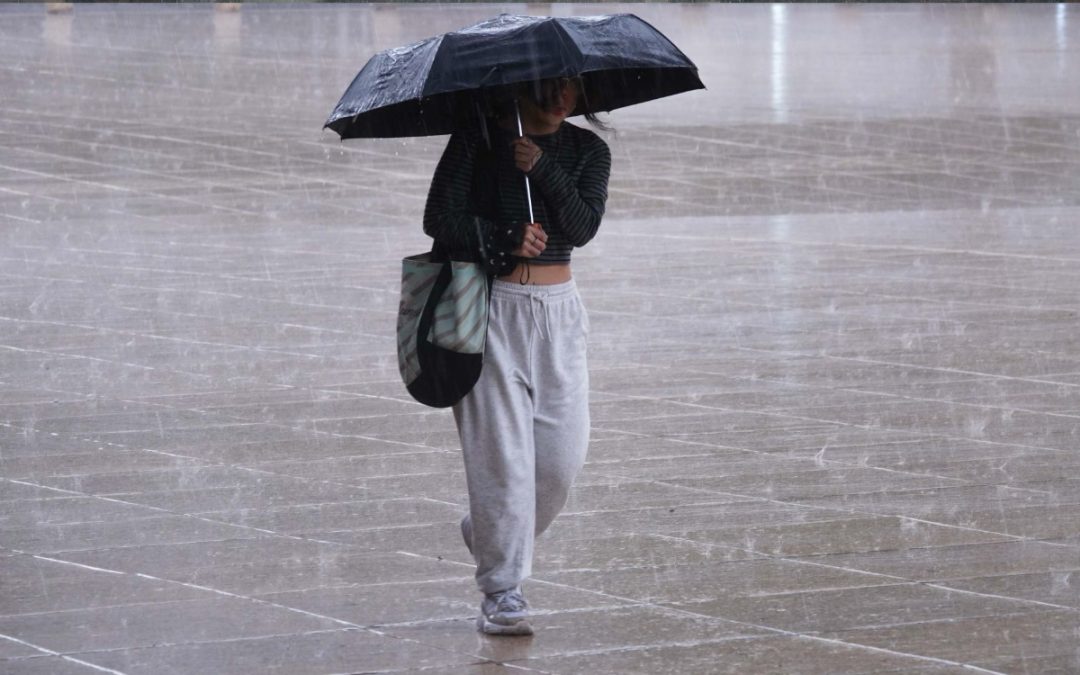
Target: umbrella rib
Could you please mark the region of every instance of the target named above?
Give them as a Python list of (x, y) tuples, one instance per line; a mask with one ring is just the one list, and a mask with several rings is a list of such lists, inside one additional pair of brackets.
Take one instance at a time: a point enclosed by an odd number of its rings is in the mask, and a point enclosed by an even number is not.
[(663, 33), (657, 29), (652, 24), (645, 20), (634, 14), (626, 14), (626, 16), (643, 24), (649, 28), (659, 37), (666, 41), (675, 52), (683, 57), (696, 74), (698, 69), (691, 59)]
[(438, 41), (438, 46), (429, 52), (431, 55), (426, 64), (424, 74), (424, 85), (420, 92), (420, 100), (430, 95), (427, 89), (431, 80), (427, 76), (430, 72), (433, 64), (437, 61), (438, 55), (442, 52), (446, 45), (445, 34), (433, 38)]
[(573, 69), (573, 74), (578, 76), (584, 67), (585, 56), (580, 49), (561, 24), (553, 18), (549, 18), (548, 22), (553, 28), (561, 43), (567, 51), (575, 55), (577, 62)]

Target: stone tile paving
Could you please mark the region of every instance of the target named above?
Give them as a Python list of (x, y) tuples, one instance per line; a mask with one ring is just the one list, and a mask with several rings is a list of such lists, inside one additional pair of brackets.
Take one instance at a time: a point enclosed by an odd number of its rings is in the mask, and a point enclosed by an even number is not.
[[(1079, 673), (1080, 631), (1080, 203), (1080, 14), (1071, 6), (810, 5), (79, 6), (0, 5), (0, 526), (0, 671), (11, 674), (464, 672), (633, 673)], [(533, 639), (488, 639), (471, 623), (479, 598), (456, 524), (467, 503), (452, 417), (411, 402), (398, 380), (393, 340), (398, 260), (427, 246), (418, 221), (443, 138), (339, 143), (320, 123), (370, 53), (465, 25), (499, 11), (566, 14), (635, 11), (665, 31), (698, 63), (709, 90), (614, 113), (607, 138), (615, 158), (608, 212), (599, 238), (575, 254), (575, 271), (591, 315), (592, 444), (589, 461), (564, 513), (539, 545), (528, 593), (538, 613)]]

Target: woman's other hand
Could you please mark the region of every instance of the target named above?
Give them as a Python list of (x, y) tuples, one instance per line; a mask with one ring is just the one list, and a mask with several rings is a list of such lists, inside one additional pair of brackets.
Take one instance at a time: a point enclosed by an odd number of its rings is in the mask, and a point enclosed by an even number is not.
[(526, 135), (512, 141), (511, 144), (513, 148), (515, 165), (523, 172), (528, 173), (532, 170), (542, 154), (542, 150), (530, 139)]
[(526, 258), (533, 258), (538, 256), (544, 251), (548, 237), (539, 223), (527, 223), (521, 245), (511, 253), (516, 256)]

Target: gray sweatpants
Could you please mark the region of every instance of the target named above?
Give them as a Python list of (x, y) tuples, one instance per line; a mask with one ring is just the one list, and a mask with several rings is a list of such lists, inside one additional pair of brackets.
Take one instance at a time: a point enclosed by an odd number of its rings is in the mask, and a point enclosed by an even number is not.
[(490, 319), (482, 373), (474, 389), (454, 407), (466, 468), (470, 512), (461, 525), (477, 564), (476, 578), (481, 591), (490, 593), (514, 587), (530, 576), (535, 536), (545, 531), (565, 504), (573, 480), (584, 464), (589, 435), (588, 382), (585, 345), (589, 321), (573, 280), (555, 285), (523, 285), (495, 280), (491, 293)]

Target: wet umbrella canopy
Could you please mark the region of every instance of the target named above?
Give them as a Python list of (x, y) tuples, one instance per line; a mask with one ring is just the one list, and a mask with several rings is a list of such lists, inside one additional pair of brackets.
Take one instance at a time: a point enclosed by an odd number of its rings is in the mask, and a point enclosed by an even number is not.
[(703, 87), (693, 63), (660, 32), (633, 14), (587, 17), (542, 17), (503, 15), (464, 29), (376, 54), (357, 75), (325, 124), (344, 138), (423, 136), (448, 134), (463, 124), (476, 124), (477, 106), (485, 93), (495, 93), (510, 85), (556, 77), (582, 77), (583, 93), (572, 115), (606, 111)]

